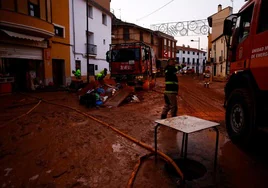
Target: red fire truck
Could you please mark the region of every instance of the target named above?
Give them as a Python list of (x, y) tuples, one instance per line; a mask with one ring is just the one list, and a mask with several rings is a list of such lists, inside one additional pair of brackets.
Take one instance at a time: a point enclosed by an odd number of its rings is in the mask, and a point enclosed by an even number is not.
[(248, 144), (254, 137), (258, 128), (266, 130), (267, 122), (266, 116), (268, 111), (268, 19), (267, 15), (268, 5), (268, 0), (248, 0), (237, 14), (234, 14), (227, 17), (224, 23), (224, 30), (223, 32), (226, 37), (228, 49), (227, 55), (230, 68), (230, 75), (227, 83), (225, 87), (226, 126), (229, 135), (233, 142), (237, 143)]
[(112, 78), (119, 82), (122, 81), (126, 81), (130, 83), (138, 83), (143, 84), (144, 80), (149, 80), (155, 77), (157, 71), (156, 66), (155, 55), (153, 49), (149, 46), (141, 42), (133, 43), (110, 44), (110, 50), (106, 54), (106, 59), (110, 66), (111, 78)]

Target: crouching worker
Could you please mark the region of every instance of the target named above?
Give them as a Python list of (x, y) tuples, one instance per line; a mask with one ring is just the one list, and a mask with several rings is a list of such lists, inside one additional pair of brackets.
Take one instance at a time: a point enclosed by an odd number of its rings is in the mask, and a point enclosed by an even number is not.
[(105, 69), (96, 75), (96, 79), (99, 80), (99, 81), (104, 79), (107, 74), (107, 68), (103, 68)]
[(207, 70), (209, 69), (205, 70), (204, 74), (203, 72), (204, 78), (204, 87), (209, 88), (210, 80), (211, 75), (209, 70)]

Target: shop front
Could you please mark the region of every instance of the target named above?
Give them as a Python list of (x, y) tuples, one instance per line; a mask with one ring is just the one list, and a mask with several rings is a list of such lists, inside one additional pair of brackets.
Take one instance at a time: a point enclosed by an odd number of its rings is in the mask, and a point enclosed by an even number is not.
[(0, 43), (0, 93), (3, 93), (15, 91), (26, 91), (35, 90), (44, 87), (44, 67), (43, 52), (47, 47), (47, 42), (44, 38), (34, 37), (17, 33), (1, 30)]

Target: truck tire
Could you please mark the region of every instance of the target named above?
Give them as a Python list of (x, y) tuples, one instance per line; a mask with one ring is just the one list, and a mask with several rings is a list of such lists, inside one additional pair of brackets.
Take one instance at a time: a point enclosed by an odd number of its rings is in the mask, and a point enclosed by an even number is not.
[(256, 131), (255, 118), (255, 103), (252, 96), (248, 90), (246, 89), (235, 89), (231, 94), (228, 100), (226, 110), (226, 115), (225, 117), (227, 133), (232, 141), (233, 142), (240, 145), (248, 145), (252, 139)]

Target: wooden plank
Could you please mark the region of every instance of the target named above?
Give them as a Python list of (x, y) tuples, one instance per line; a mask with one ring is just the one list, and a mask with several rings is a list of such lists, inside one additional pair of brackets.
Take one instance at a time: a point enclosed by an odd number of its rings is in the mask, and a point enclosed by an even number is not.
[(104, 105), (106, 106), (110, 106), (117, 107), (127, 98), (132, 91), (130, 89), (126, 88), (123, 89), (118, 91), (114, 96), (107, 100)]

